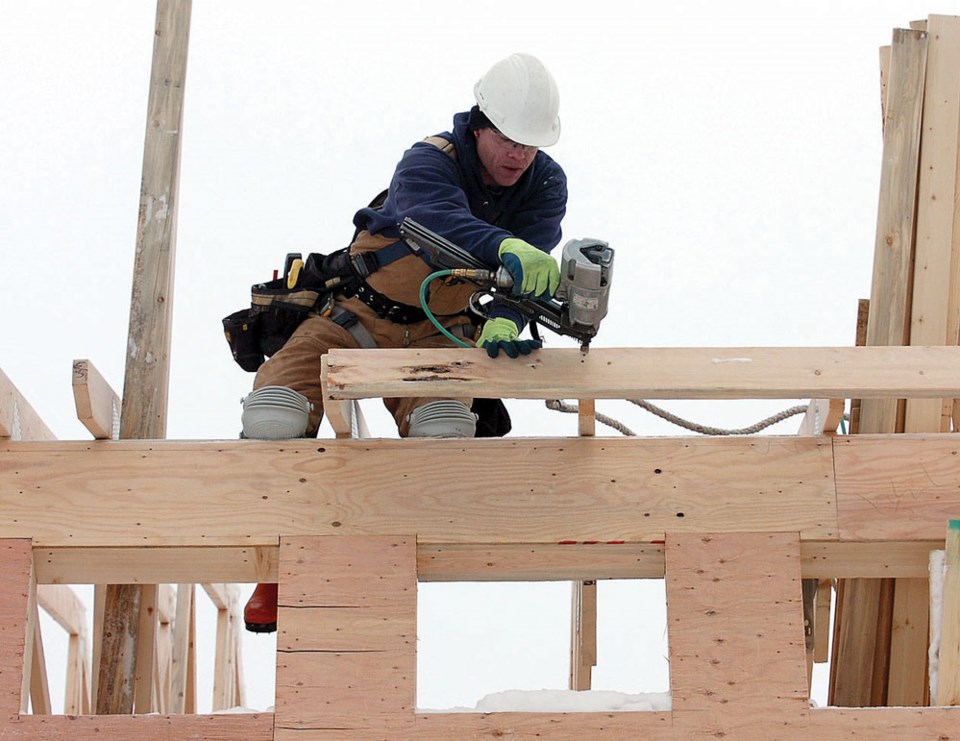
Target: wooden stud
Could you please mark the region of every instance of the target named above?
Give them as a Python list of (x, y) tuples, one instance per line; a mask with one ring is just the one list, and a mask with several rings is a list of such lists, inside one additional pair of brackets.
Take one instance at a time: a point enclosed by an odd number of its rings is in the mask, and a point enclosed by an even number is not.
[(581, 691), (591, 689), (592, 669), (597, 663), (597, 582), (592, 581), (576, 581), (572, 583), (573, 589), (569, 689)]
[[(913, 275), (910, 344), (920, 346), (957, 344), (957, 322), (948, 318), (958, 310), (953, 296), (960, 281), (956, 275), (960, 258), (960, 243), (954, 249), (954, 232), (960, 230), (954, 210), (957, 188), (958, 128), (960, 124), (960, 17), (932, 15), (928, 20), (929, 43), (925, 84), (918, 192), (916, 252)], [(905, 432), (940, 431), (942, 400), (910, 400), (906, 406)]]
[(922, 706), (927, 704), (925, 700), (927, 681), (927, 656), (929, 625), (929, 578), (900, 578), (895, 580), (895, 589), (891, 628), (890, 667), (886, 704), (893, 706)]
[(154, 680), (156, 656), (156, 642), (159, 618), (158, 609), (158, 584), (143, 585), (141, 596), (140, 623), (138, 627), (138, 649), (135, 668), (134, 705), (135, 712), (142, 713), (154, 712), (156, 709), (154, 687)]
[(580, 399), (578, 403), (578, 434), (581, 436), (594, 436), (596, 433), (596, 418), (595, 401), (592, 399)]
[(33, 408), (5, 374), (0, 369), (0, 439), (7, 438), (14, 440), (51, 440), (56, 438)]
[(818, 582), (818, 590), (816, 603), (814, 663), (826, 663), (829, 659), (830, 621), (831, 611), (831, 599), (833, 592), (833, 579), (820, 578)]
[(945, 554), (946, 560), (946, 578), (944, 584), (941, 617), (941, 634), (938, 667), (938, 675), (936, 704), (943, 706), (953, 706), (960, 705), (960, 520), (951, 519), (947, 530)]
[(191, 628), (194, 612), (194, 584), (178, 584), (176, 616), (173, 627), (173, 645), (170, 708), (170, 713), (187, 713), (187, 707), (191, 704), (190, 691), (192, 684), (190, 677), (191, 661)]
[[(909, 334), (909, 294), (914, 252), (914, 237), (924, 83), (927, 55), (927, 36), (921, 32), (897, 29), (893, 33), (887, 103), (885, 108), (883, 150), (870, 305), (866, 330), (866, 346), (906, 345)], [(896, 432), (897, 396), (868, 401), (861, 394), (860, 432)]]
[(85, 359), (73, 360), (73, 392), (78, 419), (96, 439), (116, 439), (119, 435), (120, 399), (91, 362)]
[[(36, 586), (35, 581), (31, 580), (31, 594), (29, 602), (29, 611), (27, 623), (27, 652), (29, 656), (29, 670), (25, 667), (24, 683), (29, 687), (29, 695), (31, 710), (36, 715), (49, 715), (52, 711), (41, 629), (35, 592)], [(26, 712), (26, 708), (22, 707), (20, 712)], [(27, 699), (24, 693), (23, 700)]]

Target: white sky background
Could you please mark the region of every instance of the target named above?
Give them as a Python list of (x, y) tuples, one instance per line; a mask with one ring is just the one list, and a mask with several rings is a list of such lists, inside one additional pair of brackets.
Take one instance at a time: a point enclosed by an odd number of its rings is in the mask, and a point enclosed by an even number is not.
[[(471, 107), (473, 83), (493, 62), (517, 50), (536, 54), (550, 67), (561, 89), (562, 137), (550, 151), (569, 174), (570, 198), (563, 238), (601, 237), (617, 250), (610, 312), (593, 347), (720, 346), (829, 346), (854, 344), (857, 299), (869, 296), (881, 154), (878, 50), (897, 28), (933, 13), (960, 15), (960, 2), (790, 2), (554, 3), (513, 0), (474, 4), (371, 0), (349, 3), (194, 0), (186, 92), (167, 437), (182, 439), (233, 439), (239, 434), (239, 402), (253, 380), (232, 362), (219, 320), (249, 302), (249, 286), (279, 268), (287, 251), (326, 252), (348, 243), (353, 213), (385, 186), (402, 151), (419, 138), (448, 129), (453, 113)], [(75, 417), (70, 380), (73, 358), (89, 358), (120, 394), (122, 387), (155, 5), (152, 0), (57, 2), (0, 0), (0, 273), (4, 278), (0, 365), (59, 438), (89, 439)], [(454, 660), (462, 668), (421, 693), (422, 707), (471, 704), (488, 692), (515, 687), (564, 687), (569, 595), (565, 585), (468, 593), (480, 618), (467, 625), (466, 616), (429, 586), (422, 590), (421, 655), (455, 657), (454, 648), (424, 635), (453, 626), (486, 634), (482, 655)], [(631, 692), (666, 690), (666, 666), (660, 644), (641, 658), (622, 646), (603, 652), (594, 686)], [(707, 425), (744, 427), (797, 401), (667, 402), (662, 406)], [(629, 634), (658, 598), (609, 594), (614, 585), (602, 584), (600, 610), (608, 633)], [(531, 402), (511, 402), (515, 435), (576, 435), (576, 421)], [(261, 637), (244, 651), (252, 708), (273, 703), (271, 641)], [(684, 432), (624, 402), (596, 405), (643, 435), (676, 435)], [(375, 436), (397, 434), (376, 402), (364, 402)], [(529, 637), (511, 645), (490, 622), (495, 618)], [(479, 663), (488, 656), (508, 667), (506, 680)], [(771, 428), (773, 434), (794, 434), (798, 417)], [(662, 639), (662, 618), (644, 635)], [(548, 347), (573, 344), (550, 334)], [(474, 643), (474, 633), (452, 637), (459, 643)]]

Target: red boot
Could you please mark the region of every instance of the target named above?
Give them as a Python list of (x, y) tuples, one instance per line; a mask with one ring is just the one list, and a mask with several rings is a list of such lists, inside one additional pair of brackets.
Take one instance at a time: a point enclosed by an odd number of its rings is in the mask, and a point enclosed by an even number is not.
[(257, 633), (268, 633), (277, 631), (277, 612), (278, 584), (258, 584), (247, 603), (244, 610), (244, 617), (246, 630)]

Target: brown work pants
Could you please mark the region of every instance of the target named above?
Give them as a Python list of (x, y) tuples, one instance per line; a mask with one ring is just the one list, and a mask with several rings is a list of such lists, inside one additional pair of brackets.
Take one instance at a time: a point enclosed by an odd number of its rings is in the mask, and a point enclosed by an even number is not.
[[(281, 349), (261, 366), (256, 375), (254, 389), (270, 385), (286, 386), (308, 397), (313, 406), (305, 436), (316, 437), (323, 413), (320, 365), (322, 355), (331, 349), (361, 347), (349, 331), (328, 318), (314, 315), (305, 320)], [(379, 318), (375, 312), (357, 298), (338, 300), (337, 305), (355, 315), (381, 348), (419, 348), (450, 347), (454, 344), (428, 320), (405, 325)], [(429, 398), (384, 398), (384, 404), (395, 418), (400, 436), (407, 436), (408, 416), (415, 408), (435, 399)], [(443, 325), (459, 337), (471, 334), (472, 325), (467, 317), (460, 315), (441, 320)], [(460, 398), (469, 408), (473, 400)]]

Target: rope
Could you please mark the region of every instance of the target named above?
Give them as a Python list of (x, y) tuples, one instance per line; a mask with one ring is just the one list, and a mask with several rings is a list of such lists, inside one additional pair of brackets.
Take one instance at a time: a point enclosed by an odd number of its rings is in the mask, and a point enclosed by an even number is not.
[[(735, 429), (726, 429), (702, 425), (691, 422), (669, 412), (645, 400), (627, 399), (632, 403), (669, 422), (697, 433), (707, 435), (750, 435), (795, 415), (804, 414), (807, 410), (807, 405), (799, 405), (789, 408), (747, 427)], [(637, 436), (634, 432), (618, 421), (605, 415), (598, 413), (594, 416), (597, 421), (620, 432), (626, 436)], [(549, 409), (566, 413), (578, 413), (579, 409), (577, 405), (568, 404), (560, 400), (547, 400), (546, 405)]]

